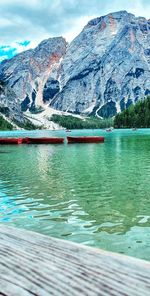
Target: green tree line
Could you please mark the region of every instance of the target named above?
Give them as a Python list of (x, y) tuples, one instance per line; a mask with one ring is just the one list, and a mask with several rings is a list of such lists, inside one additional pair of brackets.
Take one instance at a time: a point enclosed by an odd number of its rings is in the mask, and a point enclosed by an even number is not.
[(89, 117), (90, 118), (81, 119), (76, 117), (70, 116), (72, 115), (67, 116), (63, 115), (57, 115), (55, 114), (51, 116), (50, 120), (54, 122), (67, 129), (97, 129), (109, 127), (113, 125), (113, 119), (109, 118), (110, 119), (104, 119)]
[(13, 126), (6, 120), (1, 116), (0, 117), (0, 130), (12, 130), (13, 128)]
[(20, 122), (14, 119), (13, 121), (17, 126), (26, 130), (31, 130), (42, 129), (42, 127), (37, 126), (32, 123), (31, 121), (26, 118), (25, 118), (24, 122)]
[(150, 96), (149, 96), (143, 100), (138, 101), (135, 105), (131, 105), (128, 109), (126, 109), (120, 113), (115, 116), (114, 123), (114, 127), (117, 128), (130, 128), (134, 127), (141, 128), (149, 128), (150, 126)]
[[(35, 126), (32, 122), (27, 119), (25, 119), (24, 123), (19, 122), (14, 119), (13, 120), (13, 121), (17, 126), (26, 130), (30, 130), (41, 129), (41, 127), (37, 126)], [(10, 123), (0, 115), (0, 130), (4, 130), (2, 131), (9, 130), (13, 130), (14, 128), (12, 124)]]

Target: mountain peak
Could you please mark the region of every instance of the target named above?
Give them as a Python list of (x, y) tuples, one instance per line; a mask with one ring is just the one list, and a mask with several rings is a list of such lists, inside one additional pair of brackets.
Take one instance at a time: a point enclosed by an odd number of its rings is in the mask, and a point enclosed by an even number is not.
[(136, 17), (133, 14), (129, 13), (125, 10), (121, 10), (123, 11), (113, 12), (103, 16), (98, 17), (94, 19), (90, 20), (86, 26), (87, 27), (91, 26), (95, 26), (102, 21), (110, 21), (110, 19), (114, 19), (119, 20), (125, 17)]
[(22, 111), (38, 112), (39, 105), (43, 110), (49, 104), (56, 109), (77, 113), (91, 114), (96, 116), (105, 117), (113, 116), (118, 112), (126, 108), (131, 104), (144, 97), (150, 93), (150, 48), (149, 44), (150, 36), (150, 22), (141, 17), (136, 17), (132, 14), (125, 11), (113, 12), (108, 14), (94, 19), (89, 22), (78, 36), (68, 45), (66, 41), (63, 37), (56, 37), (43, 40), (35, 49), (31, 49), (18, 55), (10, 60), (3, 62), (0, 66), (0, 75), (6, 82), (11, 89), (15, 92), (18, 102), (21, 106)]
[(91, 113), (96, 116), (105, 117), (112, 116), (144, 96), (150, 93), (150, 50), (149, 46), (150, 30), (150, 23), (144, 18), (138, 17), (124, 10), (107, 14), (89, 21), (80, 34), (73, 40), (68, 49), (65, 58), (62, 63), (63, 75), (61, 80), (62, 90), (52, 103), (54, 107), (60, 109), (78, 113)]
[(58, 37), (52, 37), (41, 41), (38, 46), (41, 47), (43, 46), (44, 47), (50, 44), (62, 43), (66, 43), (67, 45), (66, 39), (64, 37), (60, 36)]

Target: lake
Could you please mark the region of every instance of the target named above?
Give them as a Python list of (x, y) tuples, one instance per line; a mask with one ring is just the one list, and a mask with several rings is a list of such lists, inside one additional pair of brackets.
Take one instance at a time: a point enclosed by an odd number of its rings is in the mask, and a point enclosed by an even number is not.
[[(122, 253), (145, 259), (150, 261), (150, 129), (140, 129), (136, 131), (128, 130), (115, 130), (111, 132), (107, 132), (103, 130), (75, 130), (67, 135), (105, 135), (105, 143), (93, 144), (86, 144), (36, 145), (0, 146), (0, 223), (11, 225), (42, 233), (48, 235), (108, 250)], [(13, 131), (11, 132), (0, 132), (0, 137), (11, 136), (17, 137), (28, 136), (65, 136), (68, 134), (64, 131)]]

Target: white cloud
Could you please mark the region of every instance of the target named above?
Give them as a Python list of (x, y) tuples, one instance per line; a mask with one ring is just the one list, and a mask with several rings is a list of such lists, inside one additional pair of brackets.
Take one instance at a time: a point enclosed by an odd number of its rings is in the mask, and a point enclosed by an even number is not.
[(83, 16), (85, 17), (81, 17), (76, 20), (74, 24), (74, 27), (69, 30), (65, 33), (63, 35), (68, 42), (71, 42), (81, 31), (88, 22), (89, 21), (97, 16)]
[(0, 15), (2, 16), (0, 20), (0, 45), (7, 45), (16, 46), (17, 53), (24, 50), (24, 46), (15, 44), (29, 39), (31, 42), (27, 49), (36, 46), (41, 40), (55, 36), (64, 36), (70, 42), (75, 36), (79, 34), (82, 29), (90, 19), (112, 12), (122, 10), (126, 10), (129, 12), (133, 13), (137, 16), (144, 16), (149, 19), (150, 4), (148, 0), (107, 0), (36, 0), (0, 0)]
[(5, 27), (13, 25), (12, 21), (10, 19), (2, 18), (1, 16), (0, 21), (0, 26), (2, 31), (3, 26), (5, 29)]

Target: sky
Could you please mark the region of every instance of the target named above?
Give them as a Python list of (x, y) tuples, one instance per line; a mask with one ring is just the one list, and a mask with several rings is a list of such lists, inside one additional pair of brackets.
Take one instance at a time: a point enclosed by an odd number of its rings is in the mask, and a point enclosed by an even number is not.
[(30, 48), (34, 48), (41, 40), (56, 36), (64, 36), (69, 43), (72, 39), (79, 34), (88, 21), (94, 18), (113, 12), (121, 10), (125, 10), (138, 16), (143, 16), (149, 19), (150, 17), (150, 0), (0, 0), (0, 61), (12, 57), (16, 54)]

